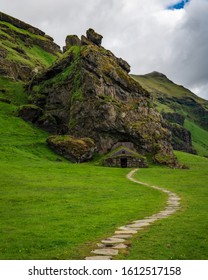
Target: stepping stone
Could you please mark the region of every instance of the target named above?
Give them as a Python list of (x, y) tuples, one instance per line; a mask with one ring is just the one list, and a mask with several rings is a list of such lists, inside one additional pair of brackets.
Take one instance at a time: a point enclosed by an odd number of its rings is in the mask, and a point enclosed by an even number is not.
[(122, 226), (122, 227), (117, 228), (120, 230), (126, 230), (130, 229), (126, 226)]
[(114, 245), (113, 249), (126, 249), (128, 246), (124, 244), (119, 244), (115, 246)]
[(166, 218), (168, 216), (163, 214), (158, 214), (158, 216), (156, 216), (160, 219)]
[(180, 203), (178, 202), (174, 203), (168, 203), (168, 207), (171, 207), (180, 205)]
[(138, 232), (135, 230), (121, 230), (119, 231), (115, 231), (115, 234), (120, 234), (118, 235), (123, 234), (135, 234)]
[(171, 192), (167, 190), (164, 189), (163, 192), (170, 194), (171, 194)]
[(146, 222), (142, 223), (137, 223), (129, 225), (128, 226), (128, 227), (133, 228), (138, 228), (145, 227), (150, 225), (150, 223), (144, 223)]
[[(127, 231), (136, 230), (135, 226), (133, 229), (132, 226), (134, 224), (129, 224), (131, 225), (128, 225), (118, 228), (118, 230), (125, 231)], [(137, 229), (140, 229), (140, 225), (136, 226), (139, 228)]]
[(118, 250), (112, 249), (97, 249), (93, 251), (90, 252), (97, 255), (101, 255), (114, 256), (118, 254)]
[(112, 238), (116, 238), (127, 239), (132, 237), (132, 235), (130, 234), (127, 235), (123, 234), (121, 235), (116, 235), (112, 236)]
[[(149, 220), (153, 222), (159, 220), (154, 216), (157, 214), (155, 214), (150, 217), (145, 217), (145, 220), (148, 221), (149, 221)], [(138, 220), (134, 222), (138, 222), (141, 220)]]
[(105, 240), (100, 241), (105, 244), (106, 243), (111, 243), (109, 244), (116, 243), (121, 243), (125, 241), (124, 239), (114, 238), (109, 238)]
[(112, 258), (112, 256), (94, 256), (90, 257), (86, 257), (85, 260), (111, 260)]
[(151, 218), (153, 219), (146, 219), (146, 218), (142, 220), (136, 220), (132, 222), (133, 224), (138, 223), (138, 224), (141, 223), (150, 223), (155, 221), (156, 219)]
[(175, 210), (169, 210), (167, 211), (166, 211), (162, 214), (167, 215), (168, 215), (175, 212)]
[(97, 243), (97, 247), (100, 248), (104, 248), (105, 246), (105, 245), (101, 243)]

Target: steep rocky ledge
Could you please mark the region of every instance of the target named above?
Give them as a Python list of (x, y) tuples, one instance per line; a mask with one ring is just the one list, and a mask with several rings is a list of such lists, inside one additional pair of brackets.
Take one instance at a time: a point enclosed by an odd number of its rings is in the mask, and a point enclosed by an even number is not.
[(63, 57), (41, 75), (36, 76), (28, 86), (28, 90), (30, 94), (31, 105), (23, 106), (20, 111), (20, 116), (24, 119), (29, 120), (45, 130), (55, 134), (67, 134), (76, 137), (90, 137), (96, 144), (98, 151), (103, 154), (109, 152), (114, 145), (119, 142), (129, 142), (133, 143), (136, 149), (140, 154), (149, 156), (156, 162), (174, 167), (178, 166), (177, 160), (173, 153), (171, 142), (171, 134), (166, 125), (161, 115), (152, 108), (152, 102), (150, 94), (145, 90), (129, 75), (130, 67), (128, 63), (122, 59), (115, 56), (112, 53), (101, 46), (102, 36), (98, 34), (93, 30), (89, 29), (86, 37), (82, 35), (81, 40), (76, 36), (67, 36)]
[(185, 116), (182, 115), (178, 113), (174, 113), (166, 112), (168, 113), (163, 112), (162, 114), (163, 118), (167, 121), (167, 128), (171, 131), (172, 135), (172, 139), (171, 143), (174, 149), (176, 150), (183, 151), (189, 153), (196, 154), (196, 150), (193, 148), (192, 143), (192, 139), (190, 131), (187, 130), (184, 126)]
[(42, 31), (30, 25), (10, 16), (0, 12), (0, 76), (13, 79), (13, 80), (28, 81), (38, 72), (49, 66), (53, 62), (54, 62), (61, 52), (59, 46), (53, 42), (53, 39)]

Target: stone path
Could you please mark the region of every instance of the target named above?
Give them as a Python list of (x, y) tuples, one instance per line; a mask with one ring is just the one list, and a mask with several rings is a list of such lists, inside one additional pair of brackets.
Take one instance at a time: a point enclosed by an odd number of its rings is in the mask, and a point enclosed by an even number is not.
[(161, 191), (168, 194), (168, 198), (166, 208), (158, 213), (152, 215), (141, 220), (136, 220), (124, 226), (118, 228), (113, 235), (97, 244), (97, 248), (91, 252), (93, 256), (86, 257), (85, 260), (111, 260), (114, 256), (118, 255), (120, 250), (128, 248), (126, 241), (141, 230), (155, 222), (159, 220), (167, 217), (171, 215), (177, 211), (180, 207), (180, 198), (174, 193), (163, 188), (162, 188), (138, 181), (132, 177), (139, 170), (137, 169), (132, 170), (127, 176), (128, 179), (136, 183), (144, 185)]

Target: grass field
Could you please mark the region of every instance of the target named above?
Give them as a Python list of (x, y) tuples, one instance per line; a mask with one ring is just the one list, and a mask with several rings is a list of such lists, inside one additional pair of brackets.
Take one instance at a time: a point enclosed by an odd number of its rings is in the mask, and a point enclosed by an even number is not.
[[(47, 134), (33, 127), (15, 116), (15, 106), (0, 102), (0, 130), (1, 134), (0, 143), (0, 209), (1, 213), (0, 220), (0, 259), (81, 259), (86, 256), (99, 240), (113, 233), (116, 227), (121, 226), (130, 221), (153, 213), (163, 208), (166, 196), (155, 190), (150, 191), (144, 187), (136, 186), (125, 178), (128, 170), (106, 168), (84, 164), (71, 164), (54, 154), (47, 148), (45, 141)], [(156, 199), (158, 204), (153, 204)]]
[(172, 170), (167, 168), (154, 166), (148, 169), (142, 169), (137, 173), (136, 178), (142, 181), (159, 186), (160, 186), (175, 192), (181, 197), (181, 210), (177, 212), (173, 215), (165, 219), (158, 221), (149, 228), (139, 233), (134, 239), (130, 251), (127, 255), (120, 255), (119, 258), (128, 259), (194, 259), (208, 259), (208, 238), (207, 234), (208, 230), (208, 188), (207, 184), (208, 180), (208, 159), (180, 152), (176, 153), (180, 160), (191, 168), (187, 170)]
[[(141, 186), (128, 181), (125, 177), (129, 170), (116, 168), (106, 168), (89, 164), (71, 164), (53, 153), (47, 148), (45, 141), (47, 134), (16, 117), (16, 106), (0, 102), (0, 210), (1, 214), (0, 219), (0, 259), (82, 259), (89, 254), (91, 248), (95, 248), (95, 244), (102, 239), (111, 235), (117, 227), (157, 212), (164, 208), (166, 196), (158, 191)], [(207, 235), (208, 229), (207, 204), (208, 190), (207, 186), (208, 176), (208, 159), (183, 153), (177, 153), (180, 160), (191, 168), (186, 170), (175, 170), (164, 167), (152, 166), (147, 169), (141, 169), (136, 176), (139, 180), (161, 186), (176, 192), (182, 199), (182, 209), (174, 215), (156, 223), (148, 229), (142, 232), (133, 240), (131, 248), (128, 254), (120, 255), (119, 258), (126, 259), (208, 259), (208, 248)]]

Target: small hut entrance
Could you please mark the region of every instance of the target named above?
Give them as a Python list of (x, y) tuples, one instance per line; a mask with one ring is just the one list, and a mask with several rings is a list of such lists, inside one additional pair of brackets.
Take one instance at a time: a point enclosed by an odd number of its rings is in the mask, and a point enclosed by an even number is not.
[(127, 168), (127, 158), (120, 158), (120, 164), (122, 168)]

